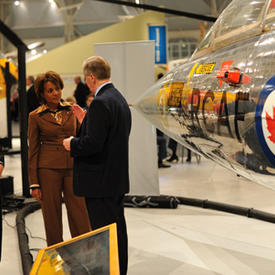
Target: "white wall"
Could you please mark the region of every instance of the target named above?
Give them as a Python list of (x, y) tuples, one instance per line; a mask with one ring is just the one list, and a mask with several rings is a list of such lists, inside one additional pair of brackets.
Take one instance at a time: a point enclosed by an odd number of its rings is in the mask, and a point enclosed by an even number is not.
[[(134, 103), (140, 95), (154, 83), (154, 41), (138, 41), (136, 42), (124, 42), (96, 44), (94, 50), (95, 55), (100, 55), (107, 59), (111, 66), (111, 79), (117, 89), (123, 94), (130, 105)], [(130, 195), (159, 195), (159, 185), (158, 179), (157, 156), (156, 132), (154, 127), (140, 114), (131, 107), (132, 117), (132, 127), (130, 139)]]

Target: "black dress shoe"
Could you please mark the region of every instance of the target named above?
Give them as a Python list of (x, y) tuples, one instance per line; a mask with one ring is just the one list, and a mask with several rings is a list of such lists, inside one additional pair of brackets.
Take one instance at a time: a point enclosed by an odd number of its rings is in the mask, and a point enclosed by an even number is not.
[(191, 162), (191, 158), (187, 158), (186, 161), (187, 162)]
[(178, 156), (177, 155), (173, 155), (168, 159), (166, 160), (169, 162), (174, 162), (174, 161), (178, 162)]
[(158, 168), (167, 168), (171, 167), (171, 165), (167, 165), (163, 163), (158, 163)]

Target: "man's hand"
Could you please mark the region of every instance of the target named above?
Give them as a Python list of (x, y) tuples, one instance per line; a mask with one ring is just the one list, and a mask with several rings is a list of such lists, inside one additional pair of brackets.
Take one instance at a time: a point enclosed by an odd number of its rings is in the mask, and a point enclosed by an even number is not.
[(63, 145), (66, 150), (69, 151), (72, 149), (70, 147), (71, 139), (75, 138), (72, 136), (63, 140)]
[(74, 105), (73, 103), (72, 108), (74, 114), (77, 118), (80, 124), (81, 124), (85, 116), (87, 111), (82, 109), (79, 105), (75, 104)]
[(37, 189), (32, 189), (32, 196), (35, 200), (40, 201), (42, 200), (42, 194), (40, 188), (35, 188)]

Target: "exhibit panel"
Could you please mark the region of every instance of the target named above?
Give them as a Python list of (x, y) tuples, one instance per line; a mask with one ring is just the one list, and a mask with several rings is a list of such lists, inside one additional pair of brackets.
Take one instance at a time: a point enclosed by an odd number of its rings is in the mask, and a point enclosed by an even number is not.
[[(111, 66), (111, 79), (115, 86), (125, 97), (130, 106), (134, 104), (144, 91), (150, 87), (154, 81), (154, 41), (137, 41), (135, 42), (124, 42), (97, 44), (93, 47), (95, 55), (100, 55), (107, 59)], [(132, 116), (132, 126), (130, 138), (130, 169), (130, 194), (137, 195), (159, 195), (159, 188), (157, 162), (157, 151), (155, 127), (144, 118), (137, 112), (131, 108)]]
[(61, 275), (78, 274), (91, 274), (114, 275), (119, 275), (119, 268), (116, 224), (113, 224), (106, 226), (79, 236), (72, 239), (40, 250), (30, 273), (30, 275), (41, 275), (48, 274), (46, 275), (57, 274)]

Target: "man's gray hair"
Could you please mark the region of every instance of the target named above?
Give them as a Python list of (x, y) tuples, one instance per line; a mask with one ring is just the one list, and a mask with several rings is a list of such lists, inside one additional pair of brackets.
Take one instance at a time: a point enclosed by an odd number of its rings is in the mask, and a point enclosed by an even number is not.
[(111, 75), (111, 69), (109, 64), (107, 61), (107, 60), (100, 56), (91, 56), (83, 62), (83, 72), (85, 76), (88, 75), (93, 74), (96, 78), (100, 80), (109, 79)]

